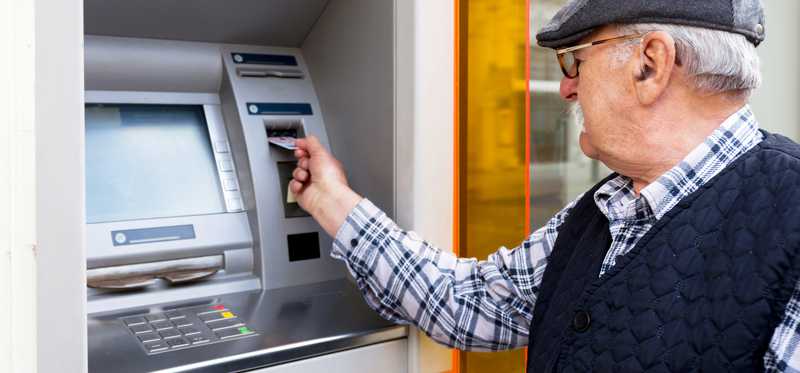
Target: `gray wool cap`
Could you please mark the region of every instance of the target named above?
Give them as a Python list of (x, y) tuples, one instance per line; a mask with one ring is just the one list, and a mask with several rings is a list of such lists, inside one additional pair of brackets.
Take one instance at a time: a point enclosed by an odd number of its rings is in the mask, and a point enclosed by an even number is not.
[(610, 24), (655, 23), (674, 24), (721, 30), (743, 35), (752, 43), (757, 46), (765, 39), (765, 18), (761, 0), (571, 0), (560, 9), (549, 23), (540, 29), (536, 37), (539, 45), (543, 47), (559, 48), (575, 44), (581, 39), (590, 34), (599, 27)]

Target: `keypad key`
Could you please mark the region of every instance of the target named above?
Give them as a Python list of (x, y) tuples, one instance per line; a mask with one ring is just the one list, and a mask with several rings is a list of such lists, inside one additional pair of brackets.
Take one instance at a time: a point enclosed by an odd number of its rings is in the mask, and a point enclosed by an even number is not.
[(162, 338), (166, 339), (180, 337), (181, 333), (174, 329), (169, 329), (158, 332)]
[(158, 321), (166, 320), (166, 318), (164, 314), (154, 314), (150, 315), (147, 315), (146, 318), (150, 323)]
[(234, 337), (252, 334), (255, 333), (246, 326), (236, 328), (229, 328), (217, 330), (216, 329), (215, 334), (221, 339), (226, 339)]
[(212, 305), (198, 311), (197, 313), (198, 315), (203, 314), (215, 312), (225, 311), (229, 309), (223, 305), (220, 304), (216, 305)]
[(187, 337), (187, 338), (192, 345), (195, 345), (209, 342), (210, 341), (207, 337), (200, 335), (195, 335), (193, 336)]
[(157, 333), (151, 332), (147, 332), (149, 333), (143, 333), (138, 335), (139, 340), (144, 343), (150, 342), (157, 341), (161, 339), (159, 335)]
[(178, 311), (169, 311), (165, 313), (165, 316), (171, 320), (185, 318), (185, 316), (182, 312)]
[(158, 330), (170, 329), (173, 328), (173, 324), (170, 322), (165, 320), (163, 321), (151, 322), (151, 326)]
[(172, 322), (178, 327), (182, 327), (191, 326), (194, 324), (193, 323), (190, 319), (186, 318), (183, 318), (175, 320)]
[(224, 319), (224, 317), (221, 312), (214, 312), (212, 313), (200, 314), (199, 317), (201, 320), (207, 323), (215, 321)]
[(163, 341), (158, 341), (160, 342), (155, 342), (145, 343), (144, 345), (146, 350), (150, 353), (152, 353), (166, 350), (169, 348), (168, 344)]
[(166, 341), (170, 348), (175, 348), (180, 347), (187, 346), (190, 344), (189, 343), (186, 339), (182, 338), (176, 338), (167, 340)]
[(224, 319), (218, 320), (208, 324), (208, 327), (214, 330), (244, 325), (241, 319), (237, 318), (230, 318), (228, 319)]
[(185, 335), (187, 336), (196, 334), (200, 334), (201, 332), (197, 329), (191, 326), (187, 327), (185, 327), (179, 328), (179, 331)]
[(134, 325), (130, 327), (130, 329), (133, 333), (138, 334), (150, 332), (152, 331), (152, 328), (147, 324), (141, 324), (137, 325)]
[(124, 320), (125, 324), (130, 327), (130, 326), (143, 324), (147, 322), (145, 318), (143, 317), (133, 317)]

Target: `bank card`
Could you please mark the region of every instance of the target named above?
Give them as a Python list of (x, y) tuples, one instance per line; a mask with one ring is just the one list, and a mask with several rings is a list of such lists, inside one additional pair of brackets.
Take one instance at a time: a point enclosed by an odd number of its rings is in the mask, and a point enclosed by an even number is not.
[(279, 137), (268, 137), (269, 143), (273, 144), (282, 148), (289, 150), (294, 150), (297, 148), (295, 142), (295, 137), (281, 136)]

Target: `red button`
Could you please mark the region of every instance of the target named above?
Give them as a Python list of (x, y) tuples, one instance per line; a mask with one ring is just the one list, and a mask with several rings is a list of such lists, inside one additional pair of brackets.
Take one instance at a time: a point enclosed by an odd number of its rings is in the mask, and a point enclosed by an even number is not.
[(225, 307), (222, 305), (217, 305), (210, 307), (215, 310), (225, 310)]

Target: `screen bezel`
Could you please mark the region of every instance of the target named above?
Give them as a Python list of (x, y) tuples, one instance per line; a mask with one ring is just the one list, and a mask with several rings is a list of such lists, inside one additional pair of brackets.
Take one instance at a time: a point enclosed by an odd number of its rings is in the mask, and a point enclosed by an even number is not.
[[(229, 140), (224, 125), (219, 96), (215, 94), (201, 93), (146, 92), (122, 91), (86, 91), (84, 104), (107, 104), (170, 105), (202, 106), (204, 114), (220, 187), (220, 192), (224, 200), (226, 213), (244, 211), (244, 206), (238, 182), (238, 176), (235, 163), (232, 156)], [(220, 167), (221, 162), (229, 162), (232, 171), (223, 171)], [(236, 184), (236, 190), (226, 190), (226, 185), (232, 181)], [(228, 151), (223, 153), (219, 151), (221, 147), (225, 147)]]
[[(232, 150), (223, 119), (219, 96), (215, 94), (198, 93), (145, 92), (133, 91), (85, 91), (84, 104), (130, 104), (202, 106), (211, 143), (213, 148), (218, 141), (223, 141), (228, 147), (228, 153), (219, 153), (213, 149), (221, 190), (225, 198), (226, 211), (221, 213), (92, 223), (86, 223), (87, 269), (151, 261), (156, 258), (160, 260), (185, 258), (189, 252), (191, 256), (213, 255), (240, 249), (252, 249), (253, 240), (248, 221), (246, 209), (242, 201), (241, 186), (238, 179), (238, 169), (233, 159)], [(149, 228), (176, 225), (192, 225), (197, 233), (196, 239), (164, 241), (122, 246), (114, 246), (111, 232), (116, 230)], [(223, 177), (232, 175), (236, 182), (236, 190), (226, 192)], [(230, 159), (233, 166), (233, 171), (223, 173), (219, 168), (219, 160)], [(232, 199), (238, 199), (239, 205), (231, 205)]]

